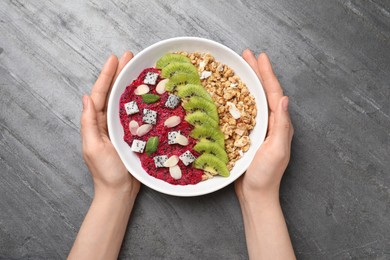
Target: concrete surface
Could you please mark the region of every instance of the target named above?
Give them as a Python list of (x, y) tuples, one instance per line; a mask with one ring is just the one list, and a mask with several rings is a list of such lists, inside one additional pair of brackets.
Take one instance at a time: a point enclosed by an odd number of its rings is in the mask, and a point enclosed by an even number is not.
[[(186, 1), (182, 0), (154, 1), (35, 1), (7, 0), (0, 3), (0, 259), (65, 259), (93, 196), (92, 182), (81, 155), (79, 128), (82, 95), (89, 92), (106, 58), (112, 53), (119, 55), (128, 49), (135, 53), (160, 40), (176, 36), (200, 36), (221, 42), (239, 53), (248, 47), (257, 52), (266, 51), (274, 64), (274, 68), (290, 100), (290, 109), (295, 128), (291, 162), (282, 183), (281, 200), (297, 257), (301, 259), (390, 259), (390, 3), (385, 0), (312, 0), (290, 1), (275, 0), (249, 1)], [(164, 195), (144, 187), (137, 200), (122, 249), (120, 257), (126, 259), (248, 259), (240, 209), (233, 188), (229, 186), (219, 192), (196, 198), (178, 198)]]

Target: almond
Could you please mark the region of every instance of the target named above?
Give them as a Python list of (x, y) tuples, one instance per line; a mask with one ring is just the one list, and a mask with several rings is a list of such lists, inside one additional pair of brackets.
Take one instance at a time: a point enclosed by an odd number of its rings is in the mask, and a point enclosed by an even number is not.
[(137, 130), (139, 127), (138, 121), (137, 123), (135, 120), (131, 120), (133, 121), (130, 121), (129, 126), (130, 131), (132, 135), (137, 135)]
[(142, 125), (137, 129), (136, 133), (138, 136), (142, 136), (146, 134), (152, 129), (152, 125), (150, 124), (144, 124)]
[(168, 79), (164, 79), (162, 80), (157, 84), (156, 88), (156, 92), (161, 95), (161, 94), (165, 93), (166, 89), (165, 90), (166, 83), (170, 80)]
[(149, 86), (148, 86), (144, 84), (141, 84), (143, 85), (139, 85), (134, 91), (134, 94), (137, 95), (142, 95), (148, 93), (150, 91)]
[(181, 144), (180, 145), (184, 146), (188, 145), (189, 141), (188, 138), (180, 134), (179, 134), (176, 136), (175, 143)]
[(169, 118), (165, 120), (164, 125), (165, 126), (169, 128), (175, 127), (176, 126), (180, 124), (181, 120), (182, 119), (178, 116), (173, 116), (169, 117)]
[(172, 178), (176, 180), (180, 179), (182, 177), (182, 173), (180, 167), (177, 165), (174, 166), (169, 168), (169, 171)]
[(170, 157), (169, 158), (169, 159), (163, 163), (164, 167), (172, 167), (176, 165), (177, 165), (177, 164), (179, 161), (179, 157), (175, 155), (174, 155)]

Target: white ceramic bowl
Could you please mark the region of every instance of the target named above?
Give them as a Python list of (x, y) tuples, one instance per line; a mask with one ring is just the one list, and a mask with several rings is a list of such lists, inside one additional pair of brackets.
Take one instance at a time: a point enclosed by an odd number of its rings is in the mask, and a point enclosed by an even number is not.
[[(109, 99), (107, 117), (109, 134), (112, 142), (129, 172), (143, 184), (157, 191), (167, 194), (177, 196), (195, 196), (207, 194), (218, 190), (230, 184), (245, 172), (253, 159), (256, 152), (259, 147), (264, 140), (266, 133), (268, 121), (268, 110), (266, 97), (259, 79), (251, 68), (242, 57), (227, 47), (219, 43), (206, 39), (194, 37), (179, 37), (161, 41), (145, 49), (139, 53), (127, 64), (119, 75), (113, 86)], [(256, 101), (258, 112), (256, 118), (256, 125), (250, 134), (251, 142), (250, 148), (241, 159), (236, 162), (235, 166), (232, 170), (229, 177), (223, 177), (217, 176), (213, 178), (194, 185), (187, 185), (183, 186), (170, 184), (151, 176), (142, 168), (141, 163), (137, 155), (131, 151), (130, 147), (123, 139), (124, 132), (119, 117), (119, 100), (126, 87), (137, 77), (143, 69), (154, 66), (157, 60), (166, 53), (175, 51), (200, 52), (207, 52), (213, 55), (216, 60), (231, 67), (240, 78), (245, 82)]]

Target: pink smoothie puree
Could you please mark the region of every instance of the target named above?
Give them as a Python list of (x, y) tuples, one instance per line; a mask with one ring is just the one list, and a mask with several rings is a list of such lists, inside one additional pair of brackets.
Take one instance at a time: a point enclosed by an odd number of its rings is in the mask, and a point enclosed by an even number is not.
[[(156, 167), (153, 157), (161, 155), (165, 155), (169, 158), (173, 155), (179, 156), (188, 150), (196, 157), (200, 156), (197, 152), (193, 150), (196, 140), (190, 137), (189, 134), (193, 127), (184, 120), (185, 115), (185, 111), (180, 104), (174, 109), (169, 108), (164, 105), (170, 93), (166, 92), (160, 95), (156, 92), (155, 87), (162, 79), (159, 75), (154, 85), (147, 84), (150, 89), (149, 94), (155, 94), (160, 96), (160, 100), (151, 104), (144, 103), (141, 95), (134, 94), (134, 91), (139, 85), (144, 84), (144, 79), (147, 73), (151, 72), (160, 74), (160, 70), (153, 68), (147, 68), (141, 72), (139, 76), (127, 87), (121, 96), (119, 110), (121, 123), (124, 130), (124, 140), (130, 147), (134, 139), (138, 140), (147, 141), (150, 137), (157, 136), (159, 140), (157, 151), (149, 155), (145, 151), (142, 153), (136, 153), (140, 160), (143, 168), (149, 175), (175, 185), (181, 185), (196, 184), (202, 180), (203, 171), (194, 168), (191, 164), (186, 166), (180, 159), (178, 163), (183, 176), (179, 179), (172, 178), (167, 167)], [(130, 121), (135, 120), (140, 126), (144, 124), (142, 112), (144, 108), (157, 111), (157, 120), (150, 132), (142, 136), (132, 135), (129, 128)], [(183, 146), (176, 144), (168, 144), (168, 132), (176, 131), (180, 131), (181, 134), (187, 137), (189, 141), (189, 145)], [(175, 127), (167, 128), (164, 124), (165, 120), (172, 116), (179, 116), (181, 119), (181, 123)], [(125, 104), (134, 100), (137, 104), (139, 112), (131, 115), (126, 114)]]

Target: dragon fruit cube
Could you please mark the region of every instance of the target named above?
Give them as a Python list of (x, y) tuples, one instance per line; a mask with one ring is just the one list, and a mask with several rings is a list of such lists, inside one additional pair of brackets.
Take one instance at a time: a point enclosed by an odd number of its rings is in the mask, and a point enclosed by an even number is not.
[(134, 139), (131, 147), (132, 151), (139, 153), (143, 153), (146, 143), (145, 141), (139, 140)]
[(153, 157), (156, 168), (160, 167), (164, 167), (165, 160), (166, 161), (168, 160), (168, 156), (164, 155), (160, 155), (162, 156), (157, 156)]
[(149, 109), (143, 109), (143, 122), (147, 123), (148, 124), (156, 124), (157, 116), (157, 112)]
[(188, 149), (187, 151), (179, 156), (180, 160), (184, 163), (183, 164), (187, 166), (195, 160), (196, 158)]
[(169, 94), (169, 96), (165, 104), (166, 107), (173, 109), (177, 107), (178, 106), (180, 102), (180, 98), (178, 96), (171, 94)]
[(148, 72), (144, 78), (144, 79), (143, 83), (146, 84), (155, 85), (158, 77), (159, 75), (158, 73)]
[(180, 134), (180, 131), (171, 131), (173, 132), (168, 132), (168, 144), (174, 144), (176, 143), (175, 140), (178, 134)]
[(129, 102), (125, 104), (124, 105), (127, 115), (131, 115), (139, 112), (139, 109), (136, 102), (134, 101), (130, 101), (132, 102)]

